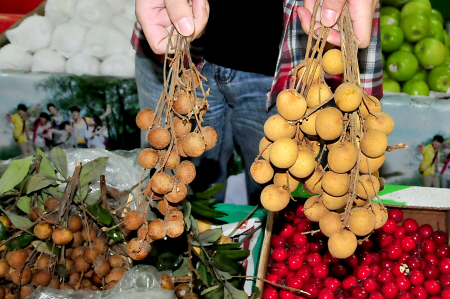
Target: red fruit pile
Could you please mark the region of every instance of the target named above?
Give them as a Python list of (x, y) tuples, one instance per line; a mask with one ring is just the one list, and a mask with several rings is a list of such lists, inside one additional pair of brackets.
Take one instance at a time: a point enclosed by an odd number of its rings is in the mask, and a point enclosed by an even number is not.
[(295, 211), (284, 210), (281, 214), (283, 225), (271, 240), (272, 252), (270, 256), (266, 280), (275, 283), (302, 290), (304, 292), (295, 292), (266, 283), (262, 299), (290, 299), (311, 298), (328, 299), (359, 298), (380, 299), (385, 298), (411, 299), (434, 298), (450, 299), (450, 248), (447, 244), (447, 234), (442, 231), (434, 231), (429, 224), (419, 226), (416, 220), (409, 218), (403, 220), (403, 212), (399, 209), (390, 209), (388, 220), (384, 226), (377, 230), (365, 241), (360, 245), (355, 253), (346, 259), (340, 260), (332, 256), (326, 247), (327, 238), (319, 232), (313, 235), (301, 233), (315, 230), (314, 223), (304, 217), (303, 206), (299, 205)]

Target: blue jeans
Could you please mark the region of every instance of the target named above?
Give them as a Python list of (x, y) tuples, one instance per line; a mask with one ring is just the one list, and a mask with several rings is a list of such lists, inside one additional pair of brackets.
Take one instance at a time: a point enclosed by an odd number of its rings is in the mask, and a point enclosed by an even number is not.
[[(194, 191), (202, 191), (214, 184), (227, 181), (227, 165), (233, 153), (235, 144), (242, 157), (245, 170), (246, 181), (249, 203), (253, 205), (258, 204), (262, 186), (254, 181), (249, 172), (250, 167), (259, 152), (259, 142), (264, 136), (263, 126), (268, 117), (277, 113), (275, 105), (267, 112), (266, 107), (266, 96), (270, 90), (273, 78), (269, 76), (230, 69), (206, 62), (201, 73), (209, 80), (203, 83), (206, 91), (210, 87), (210, 93), (207, 99), (210, 106), (204, 117), (204, 122), (202, 126), (213, 126), (218, 134), (218, 142), (214, 148), (205, 152), (201, 157), (191, 160), (197, 165), (197, 177), (190, 185)], [(157, 63), (143, 56), (136, 56), (136, 78), (140, 107), (155, 107), (163, 88), (162, 67)], [(224, 201), (224, 191), (215, 197), (219, 203)]]

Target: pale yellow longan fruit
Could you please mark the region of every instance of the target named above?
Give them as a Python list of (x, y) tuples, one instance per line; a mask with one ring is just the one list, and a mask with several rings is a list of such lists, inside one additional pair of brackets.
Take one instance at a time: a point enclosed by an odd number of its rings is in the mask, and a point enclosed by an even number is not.
[(391, 116), (384, 112), (374, 112), (374, 113), (366, 117), (365, 122), (365, 128), (366, 130), (375, 129), (379, 130), (385, 133), (386, 135), (387, 136), (391, 134), (394, 128), (394, 121)]
[(273, 141), (271, 141), (265, 137), (263, 137), (260, 142), (259, 145), (259, 150), (260, 154), (262, 151), (262, 156), (264, 159), (265, 160), (270, 162), (270, 149), (272, 142)]
[(261, 203), (265, 209), (273, 212), (277, 212), (285, 208), (289, 204), (290, 198), (290, 193), (286, 190), (280, 187), (273, 184), (265, 187), (261, 193)]
[(335, 233), (330, 236), (328, 242), (328, 248), (332, 256), (340, 259), (344, 259), (348, 257), (353, 254), (357, 247), (357, 239), (355, 235), (351, 232), (347, 230), (342, 230)]
[[(302, 132), (308, 135), (313, 136), (317, 135), (316, 126), (316, 119), (318, 115), (319, 111), (316, 111), (310, 115), (306, 118), (302, 120), (300, 124), (300, 128)], [(307, 108), (306, 114), (308, 114), (313, 110), (309, 108), (308, 110)]]
[(304, 204), (304, 212), (306, 217), (312, 221), (317, 222), (320, 220), (320, 219), (324, 214), (329, 212), (329, 211), (323, 204), (322, 199), (318, 196), (320, 195), (314, 195), (306, 200)]
[(376, 219), (376, 223), (374, 228), (377, 229), (381, 227), (387, 222), (388, 218), (388, 214), (386, 210), (387, 209), (382, 209), (380, 204), (378, 203), (373, 203), (371, 204), (372, 208), (372, 212), (374, 213)]
[(372, 211), (362, 207), (355, 207), (350, 211), (350, 215), (348, 219), (348, 223), (347, 224), (350, 231), (357, 236), (364, 236), (372, 232), (375, 227), (376, 221), (375, 217)]
[(376, 177), (367, 175), (361, 175), (358, 182), (357, 189), (357, 194), (360, 198), (365, 199), (370, 199), (376, 196), (377, 193), (379, 192), (380, 186), (379, 180)]
[(319, 165), (318, 165), (312, 174), (306, 178), (305, 183), (306, 186), (308, 190), (314, 194), (319, 194), (322, 190), (322, 184), (321, 180), (324, 173), (323, 168)]
[(334, 95), (334, 99), (337, 107), (342, 111), (346, 112), (350, 112), (354, 111), (359, 108), (362, 101), (363, 93), (362, 88), (351, 83), (346, 82), (339, 85), (335, 91)]
[(353, 144), (349, 142), (343, 142), (343, 143), (329, 151), (328, 156), (328, 164), (331, 170), (338, 173), (345, 173), (351, 170), (355, 165), (357, 161), (358, 157), (358, 151), (357, 147)]
[(273, 183), (277, 186), (282, 187), (286, 186), (287, 188), (289, 183), (289, 192), (291, 192), (291, 193), (296, 190), (299, 184), (299, 179), (295, 178), (288, 172), (283, 170), (284, 171), (280, 170), (275, 173), (275, 174), (273, 178)]
[(275, 140), (270, 149), (270, 161), (275, 167), (282, 168), (288, 168), (294, 165), (296, 161), (298, 154), (298, 146), (296, 142), (292, 139), (288, 138), (282, 138)]
[(333, 140), (337, 138), (342, 134), (343, 130), (343, 116), (342, 112), (337, 109), (333, 107), (331, 107), (320, 110), (316, 118), (315, 124), (315, 128), (317, 133), (322, 139), (327, 140)]
[(274, 170), (270, 162), (269, 162), (265, 160), (260, 160), (253, 162), (250, 168), (250, 173), (255, 181), (260, 184), (264, 184), (268, 182), (273, 178), (274, 174)]
[(308, 108), (314, 108), (325, 102), (332, 94), (331, 90), (330, 89), (327, 84), (323, 83), (315, 83), (310, 86), (310, 88), (306, 97), (306, 101)]
[(298, 178), (305, 178), (313, 173), (314, 170), (316, 166), (316, 162), (314, 156), (312, 152), (309, 148), (307, 150), (303, 147), (299, 147), (296, 160), (294, 164), (289, 168), (289, 172), (294, 176)]
[(341, 196), (332, 196), (328, 194), (324, 191), (321, 195), (322, 201), (325, 207), (329, 209), (330, 210), (337, 210), (345, 206), (349, 197), (348, 193)]
[(264, 125), (264, 132), (266, 137), (270, 140), (275, 141), (281, 138), (294, 138), (296, 131), (296, 126), (290, 123), (279, 114), (276, 114), (269, 117), (266, 121)]
[(319, 223), (319, 227), (322, 232), (325, 236), (329, 237), (334, 233), (339, 232), (343, 227), (343, 226), (340, 215), (338, 213), (334, 212), (327, 212), (320, 218)]
[(364, 133), (360, 143), (360, 147), (362, 152), (367, 156), (371, 158), (376, 158), (382, 155), (386, 150), (388, 143), (387, 137), (384, 132), (375, 129), (371, 129)]
[(342, 60), (342, 54), (340, 50), (338, 49), (331, 49), (327, 51), (326, 51), (322, 59), (322, 66), (325, 72), (331, 75), (339, 75), (343, 73), (344, 69), (344, 68)]
[(337, 197), (342, 196), (348, 193), (350, 185), (350, 176), (346, 173), (338, 173), (331, 171), (326, 171), (322, 178), (322, 189), (329, 195)]
[(361, 116), (365, 119), (370, 114), (369, 109), (371, 113), (377, 112), (381, 112), (382, 111), (382, 107), (381, 103), (376, 97), (372, 96), (369, 95), (368, 98), (363, 97), (363, 100), (360, 106), (360, 108)]
[(276, 101), (277, 109), (280, 115), (287, 120), (291, 120), (292, 121), (300, 119), (306, 111), (306, 102), (305, 98), (294, 90), (287, 89), (280, 92), (277, 97)]
[(385, 160), (385, 154), (383, 154), (379, 157), (375, 158), (370, 158), (361, 153), (359, 168), (359, 172), (363, 174), (367, 174), (370, 172), (374, 172), (378, 170), (381, 167)]

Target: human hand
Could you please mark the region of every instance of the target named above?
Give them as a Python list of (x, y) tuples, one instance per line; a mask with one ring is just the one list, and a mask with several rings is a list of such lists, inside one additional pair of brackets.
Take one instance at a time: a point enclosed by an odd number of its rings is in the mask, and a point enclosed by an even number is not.
[[(176, 29), (179, 33), (192, 39), (198, 38), (205, 28), (209, 14), (209, 5), (207, 0), (192, 0), (191, 6), (187, 0), (136, 0), (136, 16), (143, 30), (149, 44), (155, 54), (165, 54), (168, 40), (172, 24), (174, 24)], [(169, 49), (172, 54), (175, 49)], [(172, 34), (172, 39), (175, 37)]]
[[(359, 48), (365, 48), (369, 46), (371, 35), (373, 14), (375, 10), (378, 0), (366, 0), (362, 1), (356, 0), (348, 0), (348, 7), (353, 26), (354, 33), (359, 42), (358, 45)], [(323, 0), (322, 4), (319, 8), (316, 17), (314, 28), (314, 37), (317, 38), (322, 24), (327, 27), (331, 27), (327, 42), (339, 46), (341, 45), (339, 30), (337, 23), (343, 9), (346, 0)], [(298, 7), (298, 12), (302, 27), (305, 33), (309, 34), (310, 24), (313, 10), (316, 0), (304, 0), (304, 7)]]

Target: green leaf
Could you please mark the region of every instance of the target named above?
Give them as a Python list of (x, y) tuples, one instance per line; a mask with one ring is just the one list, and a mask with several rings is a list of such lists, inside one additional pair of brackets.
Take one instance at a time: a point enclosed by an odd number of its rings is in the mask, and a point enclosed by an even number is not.
[(76, 194), (74, 198), (74, 201), (78, 204), (81, 196), (81, 201), (85, 201), (83, 200), (87, 197), (89, 190), (89, 185), (87, 185), (79, 189), (77, 189)]
[(191, 224), (191, 218), (190, 220), (191, 212), (191, 205), (188, 200), (184, 200), (182, 201), (182, 205), (183, 211), (184, 221), (186, 225), (186, 229), (187, 231), (190, 230)]
[(184, 259), (183, 257), (183, 261), (181, 265), (178, 269), (173, 272), (173, 276), (176, 277), (181, 277), (185, 276), (189, 274), (189, 259), (185, 257)]
[(236, 242), (238, 243), (223, 244), (219, 244), (210, 246), (209, 249), (212, 250), (229, 250), (233, 249), (240, 248), (242, 244), (241, 242)]
[(208, 273), (206, 268), (203, 264), (203, 263), (199, 261), (196, 266), (196, 271), (197, 273), (200, 277), (207, 285), (208, 286), (212, 284), (212, 276)]
[(232, 276), (227, 272), (219, 270), (217, 270), (218, 274), (222, 277), (219, 279), (223, 280), (227, 280), (232, 279)]
[(8, 238), (7, 229), (4, 225), (3, 222), (0, 221), (0, 241), (2, 241)]
[(216, 228), (218, 229), (211, 229), (206, 231), (199, 234), (198, 239), (198, 243), (197, 241), (193, 241), (192, 244), (196, 246), (199, 246), (199, 242), (200, 243), (204, 246), (212, 245), (214, 243), (222, 236), (222, 229), (220, 228)]
[(63, 150), (58, 147), (54, 147), (50, 152), (50, 158), (53, 163), (60, 174), (66, 179), (67, 179), (67, 159), (65, 154)]
[(220, 192), (223, 188), (224, 187), (224, 183), (221, 183), (214, 186), (207, 190), (202, 192), (194, 193), (194, 196), (199, 199), (208, 199)]
[(39, 173), (43, 173), (48, 175), (51, 177), (56, 178), (55, 169), (54, 171), (53, 167), (50, 162), (47, 158), (46, 156), (40, 148), (37, 148), (36, 153), (40, 156), (42, 157), (41, 162), (39, 168)]
[(98, 179), (99, 177), (105, 169), (108, 161), (108, 157), (101, 157), (96, 159), (89, 162), (82, 166), (80, 174), (80, 187), (82, 187), (88, 184), (95, 179)]
[(178, 266), (183, 260), (183, 256), (181, 254), (177, 255), (169, 251), (163, 253), (159, 255), (155, 266), (156, 267), (158, 271), (163, 271), (171, 269)]
[(259, 288), (255, 285), (252, 288), (252, 296), (255, 298), (259, 298), (261, 294), (261, 292)]
[(96, 218), (96, 220), (105, 225), (108, 226), (110, 225), (113, 219), (109, 212), (107, 211), (102, 207), (98, 204), (94, 204), (96, 205), (88, 206), (88, 209), (92, 215)]
[(43, 241), (39, 240), (35, 240), (37, 241), (32, 241), (31, 244), (35, 247), (36, 251), (41, 252), (47, 254), (51, 256), (55, 256), (55, 255), (49, 248), (47, 243)]
[[(115, 228), (110, 230), (104, 231), (105, 234), (111, 238), (116, 241), (122, 241), (121, 232), (119, 228), (117, 227)], [(112, 219), (110, 226), (111, 227), (115, 226), (116, 224), (117, 223), (113, 220)]]
[(216, 201), (216, 199), (212, 198), (213, 199), (197, 200), (196, 199), (196, 203), (200, 204), (204, 206), (209, 206), (215, 203)]
[(192, 215), (191, 214), (190, 218), (192, 229), (192, 230), (197, 237), (199, 234), (198, 226), (196, 221)]
[(225, 282), (225, 286), (224, 290), (225, 294), (225, 299), (248, 299), (248, 297), (246, 293), (242, 290), (239, 290), (237, 289), (229, 283), (227, 282)]
[[(43, 192), (50, 195), (51, 197), (60, 198), (64, 195), (64, 193), (57, 190), (53, 188), (47, 188), (49, 189), (44, 189)], [(44, 198), (43, 196), (43, 200), (44, 202), (49, 198)]]
[(223, 255), (217, 254), (219, 255), (214, 256), (214, 264), (219, 270), (227, 272), (232, 275), (237, 275), (243, 266), (238, 262)]
[(88, 193), (87, 197), (85, 198), (84, 203), (89, 206), (89, 205), (93, 205), (96, 204), (99, 199), (101, 195), (101, 190), (96, 190), (96, 191)]
[(10, 220), (12, 224), (16, 227), (21, 228), (29, 227), (32, 223), (31, 220), (25, 217), (17, 215), (11, 212), (1, 209), (6, 215)]
[(206, 294), (219, 288), (221, 286), (219, 285), (215, 285), (215, 286), (208, 288), (202, 291), (200, 295), (202, 296)]
[(221, 283), (218, 288), (212, 291), (205, 294), (202, 298), (205, 299), (224, 299), (224, 287)]
[(47, 187), (51, 185), (55, 186), (58, 184), (56, 180), (50, 178), (48, 175), (39, 173), (34, 175), (33, 175), (30, 180), (27, 187), (27, 194), (29, 194), (33, 192)]
[[(31, 243), (36, 237), (32, 234), (31, 234), (24, 232), (20, 234), (15, 238), (7, 242), (6, 245), (11, 250), (15, 250), (23, 248), (31, 244)], [(31, 233), (33, 233), (33, 228), (29, 228), (31, 229), (27, 230)]]
[(27, 196), (21, 196), (17, 202), (17, 207), (21, 210), (27, 214), (28, 214), (30, 210), (30, 206), (31, 198)]
[(250, 250), (216, 250), (216, 251), (217, 254), (221, 254), (229, 258), (236, 260), (243, 260), (247, 258), (250, 254)]
[(210, 218), (219, 218), (227, 216), (227, 214), (222, 212), (216, 211), (216, 210), (206, 206), (200, 204), (195, 201), (192, 201), (191, 204), (192, 211), (199, 215), (203, 217)]
[(0, 194), (2, 194), (13, 189), (17, 185), (24, 180), (27, 175), (29, 170), (30, 164), (32, 162), (33, 156), (28, 157), (17, 161), (12, 161), (3, 175), (0, 179)]

